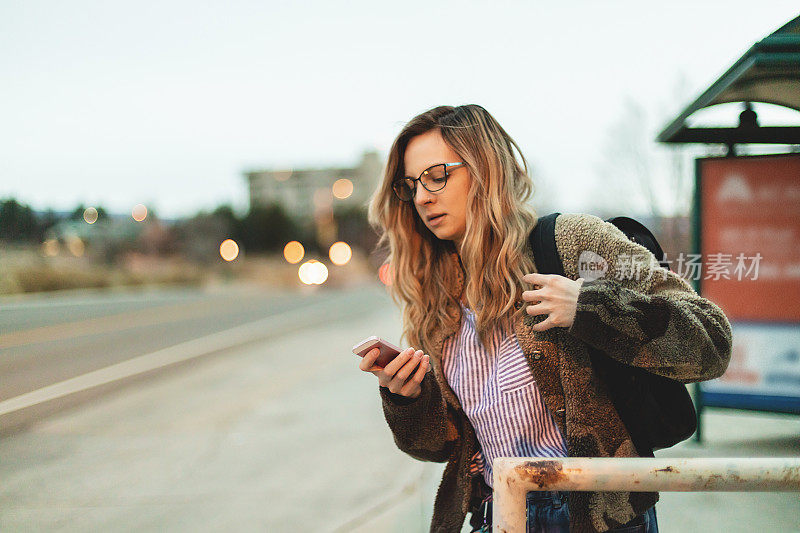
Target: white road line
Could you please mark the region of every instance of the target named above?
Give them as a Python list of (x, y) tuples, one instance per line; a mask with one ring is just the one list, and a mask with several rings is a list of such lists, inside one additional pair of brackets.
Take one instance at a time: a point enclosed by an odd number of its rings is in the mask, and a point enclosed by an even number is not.
[(88, 289), (76, 289), (72, 295), (73, 290), (67, 290), (43, 293), (28, 293), (20, 295), (6, 295), (0, 296), (0, 313), (22, 309), (24, 310), (44, 307), (48, 308), (90, 306), (96, 307), (108, 305), (139, 303), (158, 303), (164, 301), (174, 301), (195, 300), (207, 296), (204, 292), (172, 291), (150, 292), (144, 291), (134, 292), (130, 291), (110, 292), (106, 289), (99, 289), (95, 291)]
[(242, 344), (254, 340), (302, 328), (321, 319), (334, 317), (340, 319), (359, 312), (364, 306), (350, 302), (345, 307), (343, 299), (336, 298), (329, 300), (315, 303), (311, 306), (292, 310), (273, 316), (162, 349), (68, 379), (0, 402), (0, 416), (55, 399), (125, 378)]

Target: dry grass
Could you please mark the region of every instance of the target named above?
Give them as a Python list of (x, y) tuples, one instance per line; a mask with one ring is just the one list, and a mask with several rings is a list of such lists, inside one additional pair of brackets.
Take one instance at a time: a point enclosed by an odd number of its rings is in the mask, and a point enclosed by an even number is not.
[(158, 267), (146, 271), (133, 269), (126, 265), (118, 266), (103, 265), (83, 257), (43, 257), (36, 248), (4, 248), (0, 257), (0, 294), (11, 294), (86, 288), (100, 288), (152, 284), (179, 284), (198, 285), (205, 281), (207, 274), (199, 267), (172, 260), (162, 261)]
[[(59, 256), (55, 257), (44, 257), (36, 247), (10, 249), (5, 246), (0, 252), (0, 294), (9, 294), (87, 288), (105, 288), (127, 286), (163, 284), (196, 286), (231, 282), (244, 283), (266, 288), (298, 289), (303, 287), (298, 276), (299, 264), (289, 264), (279, 255), (241, 257), (231, 263), (220, 262), (209, 265), (196, 264), (177, 257), (168, 258), (135, 254), (129, 254), (117, 265), (105, 265), (86, 257)], [(316, 257), (328, 266), (328, 278), (324, 285), (333, 288), (353, 286), (377, 281), (377, 274), (365, 256), (356, 250), (350, 262), (343, 266), (332, 265), (327, 258)], [(306, 256), (303, 261), (315, 258)]]

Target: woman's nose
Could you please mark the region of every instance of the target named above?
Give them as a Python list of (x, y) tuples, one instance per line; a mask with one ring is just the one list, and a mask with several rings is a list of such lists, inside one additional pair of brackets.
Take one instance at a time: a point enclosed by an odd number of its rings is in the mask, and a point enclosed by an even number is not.
[(421, 184), (417, 184), (414, 194), (414, 201), (419, 204), (425, 203), (433, 198), (434, 194), (424, 188)]

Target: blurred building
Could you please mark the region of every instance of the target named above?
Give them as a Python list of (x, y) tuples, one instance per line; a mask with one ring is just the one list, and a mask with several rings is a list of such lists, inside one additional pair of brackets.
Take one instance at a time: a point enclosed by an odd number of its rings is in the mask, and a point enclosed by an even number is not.
[(380, 180), (383, 163), (377, 151), (365, 151), (356, 167), (339, 167), (262, 170), (245, 173), (249, 188), (249, 200), (251, 209), (272, 204), (280, 204), (290, 216), (300, 223), (305, 223), (331, 211), (334, 204), (345, 208), (350, 207), (364, 206)]

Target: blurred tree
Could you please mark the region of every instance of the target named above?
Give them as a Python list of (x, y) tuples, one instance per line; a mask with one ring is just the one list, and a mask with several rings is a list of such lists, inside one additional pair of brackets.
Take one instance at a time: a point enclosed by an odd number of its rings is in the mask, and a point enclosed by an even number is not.
[(356, 207), (340, 208), (334, 210), (334, 217), (337, 223), (338, 229), (338, 240), (346, 242), (352, 247), (357, 247), (362, 249), (366, 253), (370, 253), (376, 245), (378, 239), (378, 235), (369, 225), (367, 218), (367, 212), (365, 208), (356, 205)]
[(242, 244), (246, 250), (262, 252), (280, 250), (289, 240), (298, 240), (305, 243), (309, 242), (308, 233), (298, 226), (286, 213), (283, 207), (277, 203), (262, 207), (253, 207), (242, 220), (241, 231)]
[(593, 206), (603, 217), (622, 215), (648, 218), (641, 220), (654, 232), (669, 259), (683, 252), (690, 252), (690, 229), (689, 218), (694, 189), (693, 160), (707, 149), (688, 145), (661, 144), (655, 140), (660, 130), (675, 114), (674, 107), (687, 101), (690, 94), (688, 79), (681, 74), (676, 80), (666, 102), (650, 106), (633, 97), (627, 97), (616, 119), (609, 129), (592, 194)]
[(160, 255), (164, 256), (172, 254), (176, 248), (176, 233), (173, 228), (169, 227), (157, 219), (147, 220), (141, 226), (141, 231), (136, 239), (134, 249), (141, 253), (149, 255)]
[(68, 217), (69, 220), (80, 221), (84, 219), (84, 213), (86, 208), (83, 204), (79, 204), (70, 214)]
[(230, 233), (229, 237), (241, 245), (242, 239), (242, 233), (243, 221), (238, 218), (229, 204), (219, 206), (213, 211), (211, 215), (221, 221), (228, 229)]
[(244, 217), (239, 218), (231, 206), (226, 204), (218, 206), (211, 213), (202, 211), (191, 218), (182, 220), (175, 224), (176, 247), (187, 256), (200, 261), (215, 261), (219, 259), (219, 245), (226, 237), (235, 240), (245, 252), (273, 252), (279, 250), (290, 240), (300, 240), (308, 250), (317, 245), (311, 238), (308, 230), (298, 226), (286, 213), (282, 206), (275, 204), (251, 209)]
[[(68, 218), (69, 220), (80, 221), (84, 220), (84, 215), (85, 211), (89, 206), (84, 206), (83, 204), (79, 204), (69, 215)], [(104, 207), (100, 206), (90, 206), (95, 207), (98, 215), (97, 221), (107, 218), (108, 216), (107, 212)]]
[(219, 260), (219, 246), (224, 239), (232, 237), (232, 221), (223, 214), (218, 214), (202, 211), (192, 217), (180, 221), (173, 226), (175, 248), (186, 257), (208, 264)]
[(626, 97), (614, 123), (609, 127), (605, 142), (592, 196), (595, 210), (613, 214), (621, 213), (645, 214), (655, 219), (660, 219), (674, 215), (685, 216), (690, 212), (693, 189), (692, 149), (683, 145), (664, 145), (655, 141), (657, 134), (670, 117), (674, 102), (685, 102), (689, 94), (689, 83), (682, 74), (676, 81), (670, 95), (672, 105), (661, 103), (653, 108), (656, 112), (648, 112), (648, 106), (634, 97)]
[(57, 224), (61, 219), (52, 209), (48, 209), (47, 211), (37, 217), (37, 225), (36, 240), (40, 242), (45, 240), (48, 230)]
[(12, 242), (15, 241), (33, 241), (37, 239), (38, 235), (38, 227), (36, 215), (28, 205), (17, 202), (13, 197), (0, 201), (0, 239)]

